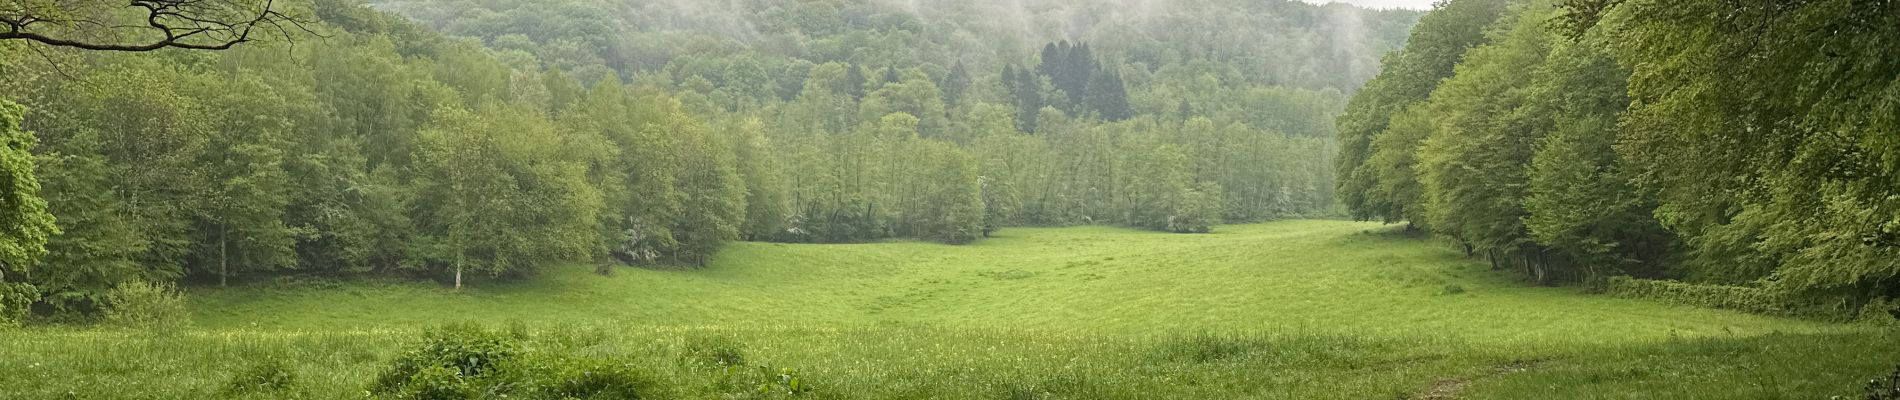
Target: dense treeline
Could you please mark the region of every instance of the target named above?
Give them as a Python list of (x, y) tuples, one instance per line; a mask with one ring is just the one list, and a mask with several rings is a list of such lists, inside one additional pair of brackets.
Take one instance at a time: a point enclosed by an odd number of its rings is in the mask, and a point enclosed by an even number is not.
[[(1154, 15), (1165, 20), (1218, 14), (1239, 38), (1270, 41), (1285, 51), (1263, 52), (1249, 44), (1203, 37), (1124, 15), (1087, 14), (1086, 9), (1048, 9), (1034, 21), (1095, 21), (1080, 32), (1021, 32), (987, 25), (993, 7), (914, 10), (881, 2), (748, 3), (723, 12), (675, 2), (415, 2), (379, 5), (419, 19), (423, 24), (347, 1), (308, 4), (314, 34), (292, 42), (251, 42), (224, 52), (81, 53), (0, 40), (0, 101), (20, 104), (0, 107), (0, 210), (0, 311), (17, 312), (28, 302), (48, 316), (85, 316), (109, 305), (108, 291), (136, 283), (217, 283), (290, 274), (412, 276), (462, 284), (466, 277), (516, 277), (579, 260), (609, 272), (614, 265), (703, 265), (730, 239), (843, 243), (900, 237), (963, 244), (1010, 225), (1118, 224), (1177, 232), (1207, 232), (1213, 224), (1331, 213), (1331, 120), (1378, 55), (1417, 14), (1287, 2), (1212, 3)], [(1244, 25), (1263, 18), (1288, 22), (1271, 27)], [(593, 12), (625, 6), (639, 13)], [(1292, 55), (1332, 51), (1309, 61)]]
[(1759, 287), (1849, 309), (1900, 296), (1900, 171), (1896, 91), (1900, 88), (1900, 9), (1892, 2), (1825, 0), (1744, 4), (1709, 1), (1600, 0), (1567, 1), (1454, 0), (1423, 16), (1404, 49), (1388, 57), (1381, 74), (1355, 95), (1339, 122), (1339, 196), (1356, 217), (1411, 224), (1449, 239), (1503, 267), (1521, 268), (1536, 282), (1592, 281), (1616, 275)]

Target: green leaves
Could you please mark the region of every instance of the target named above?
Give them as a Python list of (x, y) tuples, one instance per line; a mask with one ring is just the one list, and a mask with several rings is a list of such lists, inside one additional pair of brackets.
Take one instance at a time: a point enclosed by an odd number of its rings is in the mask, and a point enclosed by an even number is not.
[(46, 251), (45, 244), (50, 237), (60, 233), (52, 215), (47, 212), (47, 203), (39, 196), (40, 184), (35, 172), (35, 162), (32, 150), (37, 141), (31, 134), (20, 129), (20, 121), (23, 115), (23, 108), (5, 100), (0, 100), (0, 284), (8, 283), (8, 274), (23, 274), (34, 266)]

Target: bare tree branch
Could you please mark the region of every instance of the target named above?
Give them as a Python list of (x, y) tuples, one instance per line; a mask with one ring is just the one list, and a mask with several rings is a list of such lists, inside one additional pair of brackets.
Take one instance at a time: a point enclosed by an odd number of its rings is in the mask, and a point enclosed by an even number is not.
[(129, 20), (110, 23), (66, 15), (81, 13), (58, 10), (7, 9), (0, 3), (0, 40), (24, 40), (52, 46), (104, 51), (149, 51), (167, 48), (206, 50), (223, 50), (258, 39), (252, 33), (263, 24), (264, 30), (255, 32), (293, 42), (295, 35), (286, 25), (308, 34), (315, 34), (307, 27), (308, 21), (276, 9), (275, 0), (254, 1), (232, 0), (132, 0), (120, 9), (139, 9), (144, 14), (140, 25)]

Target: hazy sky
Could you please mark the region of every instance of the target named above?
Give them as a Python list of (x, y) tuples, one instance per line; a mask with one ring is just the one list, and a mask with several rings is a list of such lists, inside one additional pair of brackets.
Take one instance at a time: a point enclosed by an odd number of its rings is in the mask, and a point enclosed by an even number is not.
[(1402, 8), (1424, 10), (1430, 8), (1434, 0), (1304, 0), (1309, 2), (1318, 3), (1342, 2), (1370, 8)]

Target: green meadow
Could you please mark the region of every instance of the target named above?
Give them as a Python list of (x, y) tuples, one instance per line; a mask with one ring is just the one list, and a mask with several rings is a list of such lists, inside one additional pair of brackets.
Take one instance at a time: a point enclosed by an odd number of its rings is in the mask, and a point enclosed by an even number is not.
[[(189, 290), (191, 325), (159, 331), (34, 326), (0, 335), (0, 399), (362, 398), (393, 357), (415, 346), (420, 332), (446, 323), (469, 322), (520, 338), (524, 349), (613, 360), (647, 380), (646, 398), (1055, 399), (1228, 398), (1232, 399), (1819, 398), (1856, 395), (1862, 384), (1900, 363), (1900, 334), (1880, 326), (1779, 318), (1582, 293), (1575, 287), (1534, 287), (1435, 241), (1377, 224), (1316, 220), (1221, 226), (1208, 235), (1181, 235), (1105, 227), (1012, 228), (972, 245), (893, 242), (858, 244), (733, 243), (706, 268), (673, 270), (621, 268), (604, 277), (585, 265), (551, 269), (532, 280), (473, 281), (460, 292), (430, 282), (285, 280)], [(286, 376), (268, 392), (232, 389), (259, 368)], [(736, 369), (763, 376), (763, 385), (734, 377)], [(788, 377), (796, 377), (800, 390), (772, 390)], [(694, 361), (715, 353), (718, 368)]]

